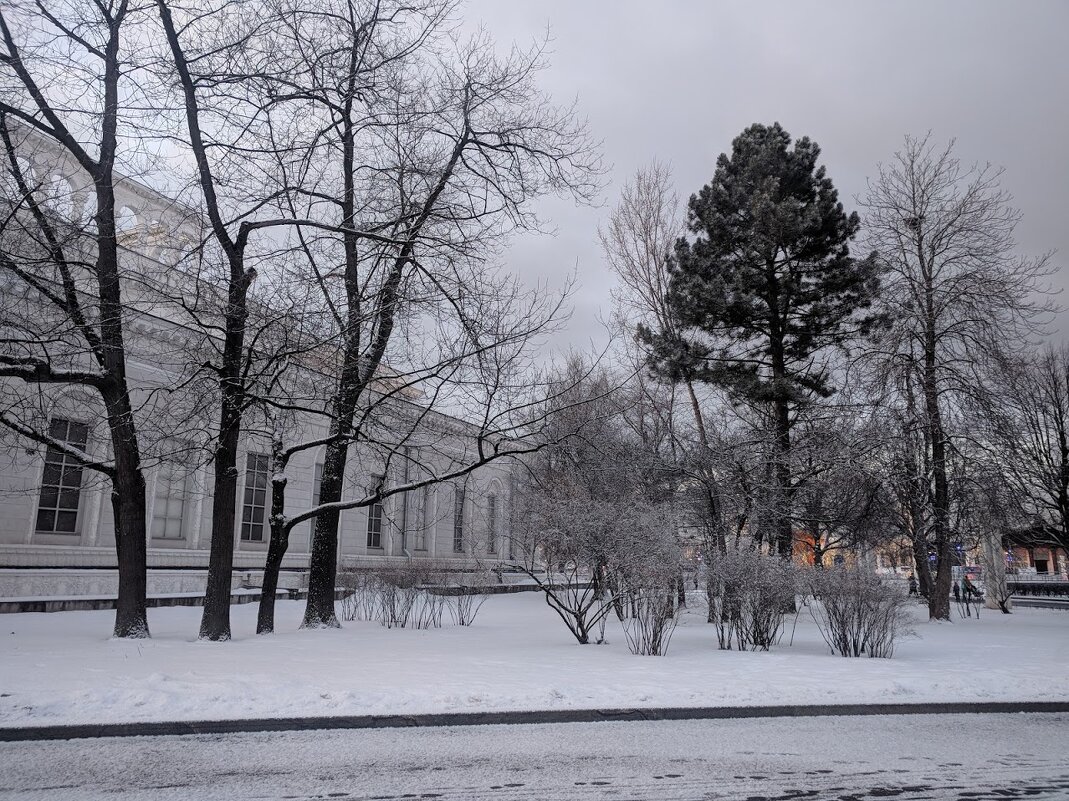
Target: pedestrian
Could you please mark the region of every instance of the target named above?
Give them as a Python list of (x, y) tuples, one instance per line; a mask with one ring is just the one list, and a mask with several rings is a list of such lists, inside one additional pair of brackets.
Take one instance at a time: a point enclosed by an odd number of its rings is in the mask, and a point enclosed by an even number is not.
[(952, 590), (955, 602), (961, 603), (961, 596), (960, 587), (958, 582), (953, 582), (952, 586)]
[(966, 599), (975, 598), (980, 595), (979, 591), (970, 579), (968, 575), (964, 575), (962, 582), (962, 592)]
[[(972, 617), (971, 603), (979, 598), (980, 593), (972, 582), (967, 574), (963, 576), (961, 583), (961, 590), (965, 606), (966, 616)], [(977, 609), (977, 615), (980, 613)]]
[(909, 596), (918, 596), (918, 586), (917, 582), (913, 573), (910, 573), (908, 577), (908, 586), (909, 590), (908, 592)]

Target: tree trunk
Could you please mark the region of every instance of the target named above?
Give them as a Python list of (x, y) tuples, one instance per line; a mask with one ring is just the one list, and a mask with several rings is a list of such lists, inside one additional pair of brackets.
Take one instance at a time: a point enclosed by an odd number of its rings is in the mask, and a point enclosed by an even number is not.
[(212, 528), (207, 583), (199, 636), (203, 639), (226, 642), (231, 636), (229, 613), (232, 587), (236, 495), (238, 472), (236, 463), (241, 417), (231, 398), (224, 393), (221, 412), (219, 434), (214, 456), (214, 466)]
[[(392, 329), (396, 288), (403, 262), (394, 264), (392, 273), (385, 282), (380, 297), (382, 304), (377, 312), (380, 324), (376, 341), (366, 358), (362, 358), (363, 294), (359, 273), (360, 265), (357, 239), (350, 229), (343, 234), (343, 244), (348, 322), (340, 376), (332, 400), (331, 440), (327, 445), (320, 491), (320, 503), (335, 503), (341, 500), (345, 469), (356, 406), (366, 384), (381, 360)], [(302, 627), (317, 628), (340, 628), (335, 609), (335, 589), (337, 565), (339, 511), (331, 510), (315, 517), (311, 548), (308, 597)], [(342, 125), (342, 166), (344, 186), (341, 199), (343, 222), (351, 228), (355, 221), (355, 130), (350, 114), (354, 97), (354, 76), (350, 76), (350, 91), (346, 94), (344, 119)], [(367, 365), (363, 374), (361, 368), (363, 362)]]
[(112, 495), (118, 577), (119, 581), (114, 632), (116, 637), (144, 638), (149, 636), (146, 605), (147, 576), (146, 486), (140, 460), (139, 444), (127, 380), (123, 306), (116, 235), (113, 164), (115, 143), (118, 70), (116, 55), (118, 36), (116, 31), (107, 44), (106, 70), (107, 74), (100, 171), (94, 182), (97, 199), (95, 218), (98, 232), (96, 266), (100, 307), (100, 363), (106, 379), (100, 391), (105, 406), (115, 464)]
[(699, 436), (699, 440), (704, 449), (708, 449), (709, 447), (707, 432), (700, 406), (692, 381), (687, 377), (684, 381), (687, 389), (692, 411)]
[(245, 333), (248, 315), (247, 306), (248, 287), (254, 273), (244, 271), (241, 251), (233, 251), (231, 255), (222, 367), (219, 383), (221, 397), (220, 420), (214, 458), (215, 465), (211, 543), (208, 574), (200, 633), (202, 639), (221, 641), (230, 640), (230, 605), (236, 520), (236, 492), (238, 484), (237, 457), (246, 389), (242, 373)]
[[(332, 405), (331, 439), (326, 448), (319, 500), (322, 505), (341, 502), (346, 466), (356, 407), (370, 373), (361, 376), (361, 364), (359, 326), (358, 322), (347, 340), (343, 364)], [(340, 511), (328, 509), (315, 517), (309, 568), (309, 585), (307, 603), (302, 628), (340, 628), (335, 609), (335, 592)], [(351, 314), (359, 312), (357, 307)]]
[(285, 528), (285, 489), (287, 481), (284, 476), (280, 479), (272, 481), (272, 488), (270, 526), (270, 539), (261, 588), (261, 594), (258, 611), (257, 634), (265, 634), (274, 632), (274, 617), (276, 594), (281, 565), (288, 548), (289, 531)]
[(286, 534), (276, 534), (274, 525), (272, 525), (271, 541), (265, 562), (257, 620), (257, 634), (268, 634), (274, 632), (274, 617), (276, 596), (281, 565), (288, 546)]
[(930, 570), (926, 539), (921, 534), (916, 534), (911, 538), (912, 544), (912, 550), (915, 566), (915, 571), (920, 595), (927, 600), (931, 598), (933, 585)]
[(938, 391), (936, 374), (934, 334), (930, 334), (925, 353), (925, 366), (923, 374), (925, 403), (932, 457), (933, 505), (933, 538), (936, 551), (936, 574), (929, 601), (929, 615), (932, 620), (950, 620), (950, 596), (952, 576), (951, 556), (952, 552), (949, 527), (949, 493), (946, 457), (946, 441), (938, 399)]
[(777, 496), (776, 501), (774, 530), (776, 550), (780, 556), (789, 559), (793, 552), (793, 537), (790, 505), (791, 487), (791, 475), (788, 461), (790, 456), (790, 427), (788, 402), (778, 399), (775, 403), (775, 425), (774, 474)]
[(227, 229), (216, 193), (216, 185), (207, 155), (208, 148), (202, 135), (196, 82), (192, 75), (167, 3), (160, 2), (157, 6), (182, 89), (186, 126), (197, 166), (200, 187), (215, 239), (226, 253), (229, 273), (226, 285), (227, 301), (224, 313), (222, 362), (219, 369), (220, 415), (214, 458), (213, 514), (208, 574), (200, 632), (201, 639), (229, 640), (231, 635), (229, 620), (235, 525), (235, 499), (237, 483), (237, 452), (246, 392), (242, 367), (245, 354), (244, 344), (248, 317), (248, 291), (256, 270), (245, 270), (244, 253), (250, 231), (242, 226), (236, 239), (232, 239)]
[[(335, 608), (335, 587), (336, 581), (339, 513), (336, 509), (323, 511), (316, 517), (311, 549), (308, 596), (301, 628), (340, 628)], [(342, 430), (339, 424), (340, 417), (336, 415), (332, 426), (341, 438), (327, 445), (322, 479), (320, 487), (320, 504), (340, 502), (348, 448), (348, 428)], [(344, 419), (351, 425), (352, 411)]]
[(111, 497), (115, 529), (115, 541), (118, 571), (118, 592), (114, 633), (114, 637), (145, 638), (150, 637), (146, 606), (147, 584), (146, 497), (145, 481), (140, 465), (138, 447), (127, 395), (121, 393), (115, 400), (120, 409), (111, 427), (112, 441), (116, 467)]
[(770, 348), (772, 365), (773, 399), (773, 433), (772, 476), (776, 494), (773, 511), (773, 531), (769, 533), (774, 539), (774, 546), (779, 556), (790, 559), (793, 552), (793, 541), (791, 507), (791, 476), (789, 460), (791, 449), (791, 428), (789, 402), (786, 392), (787, 376), (783, 337), (778, 320), (778, 294), (773, 294), (770, 303), (773, 323), (770, 332)]
[[(355, 139), (357, 126), (350, 115), (354, 100), (359, 96), (355, 71), (350, 77), (343, 110), (341, 127), (343, 191), (341, 200), (342, 220), (346, 227), (343, 238), (348, 327), (341, 372), (332, 404), (331, 442), (327, 444), (320, 498), (321, 503), (340, 502), (349, 443), (352, 436), (355, 409), (366, 387), (381, 364), (394, 329), (399, 300), (399, 290), (405, 269), (413, 260), (416, 240), (450, 181), (468, 143), (467, 132), (455, 141), (449, 159), (429, 194), (405, 232), (405, 239), (387, 271), (375, 299), (371, 341), (365, 353), (361, 349), (361, 331), (367, 323), (363, 310), (365, 288), (360, 279), (359, 241), (353, 229), (356, 223), (355, 186)], [(337, 559), (339, 513), (335, 510), (317, 515), (311, 550), (308, 600), (302, 627), (339, 627), (334, 605)]]

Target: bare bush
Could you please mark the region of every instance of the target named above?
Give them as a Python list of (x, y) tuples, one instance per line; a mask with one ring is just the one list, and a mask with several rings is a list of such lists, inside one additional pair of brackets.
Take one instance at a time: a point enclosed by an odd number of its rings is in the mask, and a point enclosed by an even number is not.
[(662, 655), (666, 653), (677, 622), (680, 605), (677, 584), (680, 567), (680, 553), (672, 531), (671, 519), (663, 516), (666, 509), (657, 508), (645, 511), (637, 520), (638, 524), (623, 533), (631, 535), (620, 550), (614, 566), (619, 590), (617, 609), (626, 611), (620, 617), (628, 647), (634, 655)]
[(663, 655), (667, 653), (668, 647), (678, 621), (678, 608), (674, 594), (674, 588), (670, 583), (638, 588), (631, 591), (631, 607), (632, 615), (623, 621), (623, 627), (628, 646), (632, 654), (641, 655)]
[(447, 603), (445, 597), (428, 591), (428, 585), (439, 583), (437, 574), (426, 566), (416, 565), (406, 565), (369, 571), (350, 571), (342, 574), (342, 585), (353, 591), (342, 603), (343, 615), (346, 621), (359, 620), (376, 621), (387, 628), (412, 628), (417, 629), (440, 628)]
[(465, 591), (449, 597), (448, 607), (455, 623), (460, 626), (470, 626), (474, 621), (478, 613), (488, 596), (483, 593)]
[(892, 657), (895, 641), (910, 632), (910, 623), (907, 609), (910, 604), (908, 596), (899, 589), (884, 583), (873, 573), (861, 567), (854, 566), (811, 571), (807, 582), (817, 602), (808, 606), (819, 630), (833, 652), (845, 657), (858, 657), (864, 655), (875, 658), (888, 658)]
[(350, 592), (342, 599), (342, 611), (345, 621), (363, 620), (370, 621), (376, 618), (379, 601), (379, 581), (377, 576), (372, 572), (347, 570), (339, 574), (339, 585)]
[(784, 615), (793, 605), (796, 589), (796, 575), (792, 563), (780, 557), (744, 548), (717, 554), (711, 561), (707, 576), (707, 595), (709, 603), (709, 619), (716, 627), (719, 647), (727, 651), (735, 647), (741, 650), (767, 650), (778, 641), (782, 632)]

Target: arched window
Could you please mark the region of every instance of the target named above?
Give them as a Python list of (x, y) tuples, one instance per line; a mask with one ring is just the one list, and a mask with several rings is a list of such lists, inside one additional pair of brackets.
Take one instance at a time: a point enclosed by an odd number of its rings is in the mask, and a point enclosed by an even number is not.
[(75, 207), (73, 193), (70, 182), (63, 175), (55, 174), (50, 178), (47, 194), (47, 202), (62, 219), (69, 221), (73, 220)]
[(138, 218), (133, 209), (128, 206), (122, 206), (116, 215), (116, 230), (120, 233), (125, 233), (133, 230), (136, 226), (138, 222)]

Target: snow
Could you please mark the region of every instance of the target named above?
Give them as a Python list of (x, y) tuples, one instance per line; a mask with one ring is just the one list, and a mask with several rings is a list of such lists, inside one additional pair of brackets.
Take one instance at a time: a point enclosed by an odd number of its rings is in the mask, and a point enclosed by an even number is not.
[(969, 715), (646, 722), (299, 732), (0, 743), (0, 800), (83, 801), (121, 797), (125, 801), (230, 801), (234, 799), (382, 799), (435, 798), (441, 801), (548, 801), (728, 799), (942, 799), (949, 801), (1019, 798), (1065, 799), (1069, 794), (1065, 753), (1069, 743), (1069, 715), (984, 715)]
[(386, 629), (370, 622), (347, 622), (341, 630), (298, 630), (304, 602), (279, 601), (276, 635), (255, 636), (256, 605), (234, 606), (231, 612), (235, 639), (227, 644), (195, 641), (201, 609), (183, 607), (150, 610), (151, 641), (108, 640), (114, 613), (94, 611), (7, 615), (0, 619), (0, 726), (17, 725), (327, 715), (650, 706), (692, 706), (999, 700), (1069, 700), (1069, 613), (1031, 608), (1006, 616), (984, 610), (983, 617), (934, 625), (917, 609), (916, 636), (900, 643), (892, 660), (848, 659), (831, 655), (804, 608), (799, 615), (793, 646), (788, 646), (793, 620), (789, 619), (783, 644), (768, 652), (720, 652), (701, 608), (686, 613), (665, 657), (631, 656), (615, 618), (609, 626), (610, 645), (578, 645), (538, 593), (490, 596), (472, 626), (426, 630)]

